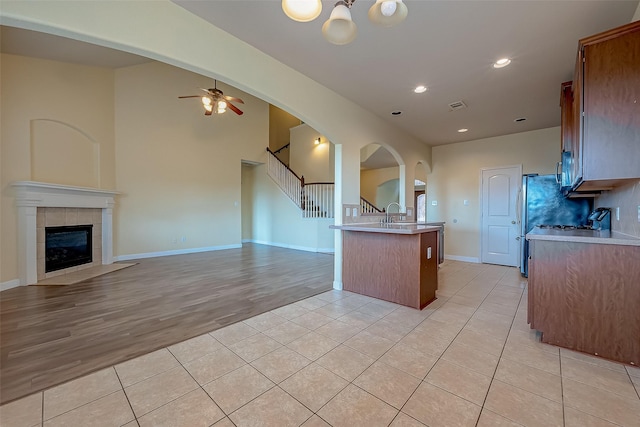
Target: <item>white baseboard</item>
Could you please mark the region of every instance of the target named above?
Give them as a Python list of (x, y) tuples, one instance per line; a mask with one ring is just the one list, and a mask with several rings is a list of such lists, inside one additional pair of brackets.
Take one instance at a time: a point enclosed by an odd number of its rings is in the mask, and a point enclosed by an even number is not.
[(340, 281), (335, 281), (334, 279), (333, 284), (333, 289), (338, 290), (342, 290), (343, 288), (343, 283)]
[(0, 283), (0, 291), (2, 291), (14, 288), (20, 286), (20, 281), (19, 279), (15, 279), (13, 280), (12, 280)]
[(480, 263), (480, 259), (476, 257), (467, 257), (452, 255), (446, 255), (445, 253), (445, 260), (449, 260), (466, 262), (473, 263)]
[(252, 243), (272, 246), (290, 249), (310, 252), (327, 253), (335, 253), (334, 248), (318, 248), (301, 246), (285, 244), (265, 241), (257, 240), (247, 239), (241, 241), (244, 243)]
[(144, 253), (126, 255), (114, 256), (114, 261), (127, 261), (131, 260), (148, 258), (187, 254), (205, 252), (229, 249), (234, 249), (241, 248), (242, 244), (232, 244), (234, 245), (215, 246), (209, 247), (193, 248), (158, 252)]

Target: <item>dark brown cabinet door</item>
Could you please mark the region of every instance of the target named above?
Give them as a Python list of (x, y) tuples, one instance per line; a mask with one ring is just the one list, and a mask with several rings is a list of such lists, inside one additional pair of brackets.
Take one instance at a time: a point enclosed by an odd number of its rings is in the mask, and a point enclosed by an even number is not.
[(635, 25), (636, 29), (596, 43), (584, 45), (584, 130), (584, 139), (583, 178), (600, 180), (634, 178), (640, 177), (640, 109), (640, 25)]

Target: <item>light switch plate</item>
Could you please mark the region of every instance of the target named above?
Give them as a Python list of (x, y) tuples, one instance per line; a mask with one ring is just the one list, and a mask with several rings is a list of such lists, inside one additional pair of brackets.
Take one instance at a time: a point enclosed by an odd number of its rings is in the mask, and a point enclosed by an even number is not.
[(346, 208), (346, 216), (349, 217), (351, 216), (351, 210), (350, 208)]
[(431, 247), (428, 247), (427, 250), (427, 259), (431, 259)]
[(438, 203), (437, 200), (434, 200), (431, 202), (432, 206), (437, 206)]
[(352, 211), (352, 215), (353, 217), (357, 217), (358, 216), (358, 212), (357, 208), (353, 208)]
[(638, 207), (638, 222), (640, 222), (640, 204)]

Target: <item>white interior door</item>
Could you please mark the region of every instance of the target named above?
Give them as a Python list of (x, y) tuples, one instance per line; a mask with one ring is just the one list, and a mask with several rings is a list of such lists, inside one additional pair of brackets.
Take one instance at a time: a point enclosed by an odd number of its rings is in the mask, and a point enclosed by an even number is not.
[(517, 207), (518, 193), (521, 187), (522, 166), (482, 170), (482, 195), (481, 262), (486, 263), (497, 264), (509, 266), (519, 266), (520, 256), (520, 231), (517, 219)]

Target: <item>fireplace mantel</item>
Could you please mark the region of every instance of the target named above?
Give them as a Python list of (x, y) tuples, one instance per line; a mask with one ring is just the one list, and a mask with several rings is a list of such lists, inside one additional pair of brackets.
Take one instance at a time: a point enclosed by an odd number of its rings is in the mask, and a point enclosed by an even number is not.
[(113, 232), (112, 225), (113, 207), (115, 203), (115, 196), (120, 194), (116, 191), (83, 187), (77, 187), (30, 181), (18, 181), (11, 184), (16, 193), (16, 204), (18, 212), (18, 256), (20, 285), (25, 285), (37, 283), (37, 249), (36, 216), (38, 207), (83, 208), (102, 208), (102, 264), (113, 264)]

